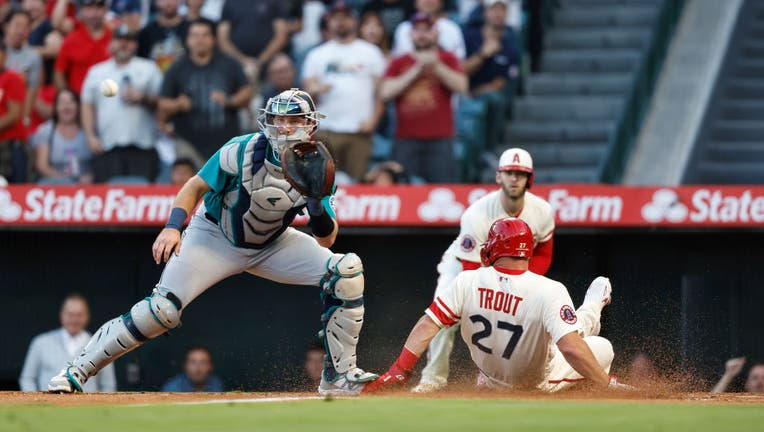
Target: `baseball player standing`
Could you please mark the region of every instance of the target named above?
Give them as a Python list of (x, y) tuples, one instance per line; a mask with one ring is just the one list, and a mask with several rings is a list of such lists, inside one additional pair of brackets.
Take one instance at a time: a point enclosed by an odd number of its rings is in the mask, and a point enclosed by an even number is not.
[[(486, 241), (490, 225), (498, 219), (508, 217), (516, 217), (525, 221), (530, 227), (533, 234), (533, 257), (530, 261), (530, 271), (543, 276), (551, 264), (553, 246), (554, 218), (550, 205), (544, 200), (528, 191), (533, 182), (534, 172), (532, 158), (528, 152), (519, 148), (511, 148), (502, 153), (496, 175), (496, 182), (501, 185), (500, 189), (489, 194), (472, 204), (462, 215), (459, 235), (445, 252), (437, 268), (439, 275), (435, 296), (448, 286), (461, 271), (480, 268), (479, 246)], [(453, 326), (442, 331), (435, 337), (429, 347), (427, 365), (423, 370), (420, 382), (412, 391), (425, 393), (446, 387), (449, 373), (449, 360), (458, 326)]]
[[(339, 228), (328, 196), (316, 199), (303, 196), (285, 180), (279, 157), (289, 144), (310, 140), (322, 117), (307, 92), (292, 88), (270, 99), (258, 118), (262, 132), (233, 138), (213, 155), (196, 176), (187, 181), (178, 193), (169, 220), (153, 244), (153, 256), (158, 265), (162, 260), (167, 263), (159, 281), (150, 296), (134, 305), (129, 312), (106, 323), (96, 332), (81, 354), (49, 382), (49, 391), (69, 393), (82, 390), (83, 384), (105, 366), (131, 350), (179, 325), (182, 310), (213, 284), (231, 275), (246, 272), (282, 283), (321, 286), (323, 303), (322, 329), (319, 335), (323, 338), (326, 352), (322, 377), (318, 390), (322, 394), (356, 394), (377, 376), (356, 367), (356, 347), (364, 316), (363, 297), (364, 283), (362, 262), (356, 254), (335, 254), (328, 249), (334, 242)], [(289, 226), (297, 214), (307, 207), (312, 237)], [(181, 236), (182, 225), (202, 197), (204, 201)]]
[(533, 235), (528, 225), (520, 219), (506, 218), (497, 221), (491, 226), (487, 241), (481, 251), (482, 269), (461, 272), (455, 280), (439, 293), (412, 330), (398, 359), (383, 376), (364, 388), (364, 393), (398, 387), (407, 381), (418, 358), (441, 328), (449, 327), (461, 322), (461, 333), (480, 372), (481, 383), (493, 388), (536, 389), (553, 392), (566, 388), (579, 381), (588, 380), (598, 386), (627, 387), (608, 375), (614, 354), (611, 343), (598, 335), (601, 310), (611, 300), (611, 288), (608, 278), (597, 277), (587, 291), (583, 305), (576, 310), (564, 285), (528, 270), (532, 253)]

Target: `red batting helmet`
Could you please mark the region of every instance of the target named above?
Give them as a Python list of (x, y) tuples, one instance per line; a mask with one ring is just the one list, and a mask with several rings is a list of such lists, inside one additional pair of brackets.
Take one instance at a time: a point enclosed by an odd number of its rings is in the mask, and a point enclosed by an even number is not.
[(528, 189), (532, 186), (534, 175), (533, 162), (531, 156), (527, 151), (520, 148), (510, 148), (502, 153), (499, 163), (498, 171), (519, 171), (529, 173), (527, 184)]
[(533, 251), (534, 239), (530, 228), (523, 220), (515, 218), (509, 217), (495, 221), (490, 228), (487, 241), (483, 245), (480, 253), (481, 257), (481, 261), (484, 266), (491, 266), (499, 257), (506, 257), (531, 258)]

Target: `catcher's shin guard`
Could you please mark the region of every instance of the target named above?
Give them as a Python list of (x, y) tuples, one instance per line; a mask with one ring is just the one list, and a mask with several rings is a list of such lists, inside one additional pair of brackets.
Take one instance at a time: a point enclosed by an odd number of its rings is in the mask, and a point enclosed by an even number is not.
[(180, 318), (182, 306), (180, 300), (172, 293), (163, 289), (155, 289), (151, 296), (144, 299), (135, 304), (128, 313), (107, 322), (96, 332), (80, 354), (72, 362), (68, 371), (69, 379), (75, 379), (80, 388), (89, 377), (93, 376), (101, 369), (118, 358), (136, 348), (148, 340), (156, 337), (180, 325)]
[(324, 312), (321, 317), (323, 329), (318, 334), (323, 340), (326, 351), (324, 362), (324, 380), (332, 382), (342, 376), (352, 375), (351, 379), (361, 382), (372, 380), (376, 375), (363, 372), (356, 367), (356, 348), (363, 321), (364, 310), (363, 301), (364, 280), (362, 263), (359, 257), (354, 253), (344, 254), (334, 254), (327, 263), (327, 272), (321, 281), (323, 306)]

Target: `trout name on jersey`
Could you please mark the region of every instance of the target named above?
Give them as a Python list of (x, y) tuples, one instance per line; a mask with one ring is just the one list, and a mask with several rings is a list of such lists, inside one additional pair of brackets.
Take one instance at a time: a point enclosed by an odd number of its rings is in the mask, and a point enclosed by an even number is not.
[(523, 300), (523, 298), (512, 294), (506, 293), (500, 290), (494, 290), (490, 288), (486, 288), (478, 287), (479, 297), (479, 304), (481, 308), (509, 314), (516, 317), (517, 310), (519, 305)]

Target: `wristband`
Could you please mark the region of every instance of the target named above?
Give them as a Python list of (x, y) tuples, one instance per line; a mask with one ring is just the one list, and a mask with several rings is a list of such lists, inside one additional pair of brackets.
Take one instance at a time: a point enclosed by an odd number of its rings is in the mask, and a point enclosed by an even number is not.
[(313, 235), (320, 238), (325, 237), (331, 234), (334, 230), (334, 222), (331, 216), (325, 210), (318, 215), (311, 215), (310, 222), (311, 229)]
[(184, 223), (188, 216), (188, 213), (184, 209), (177, 207), (173, 208), (166, 224), (164, 228), (171, 228), (176, 230), (181, 231)]
[(395, 363), (401, 369), (408, 372), (412, 371), (419, 357), (411, 351), (408, 348), (404, 347), (399, 357)]

